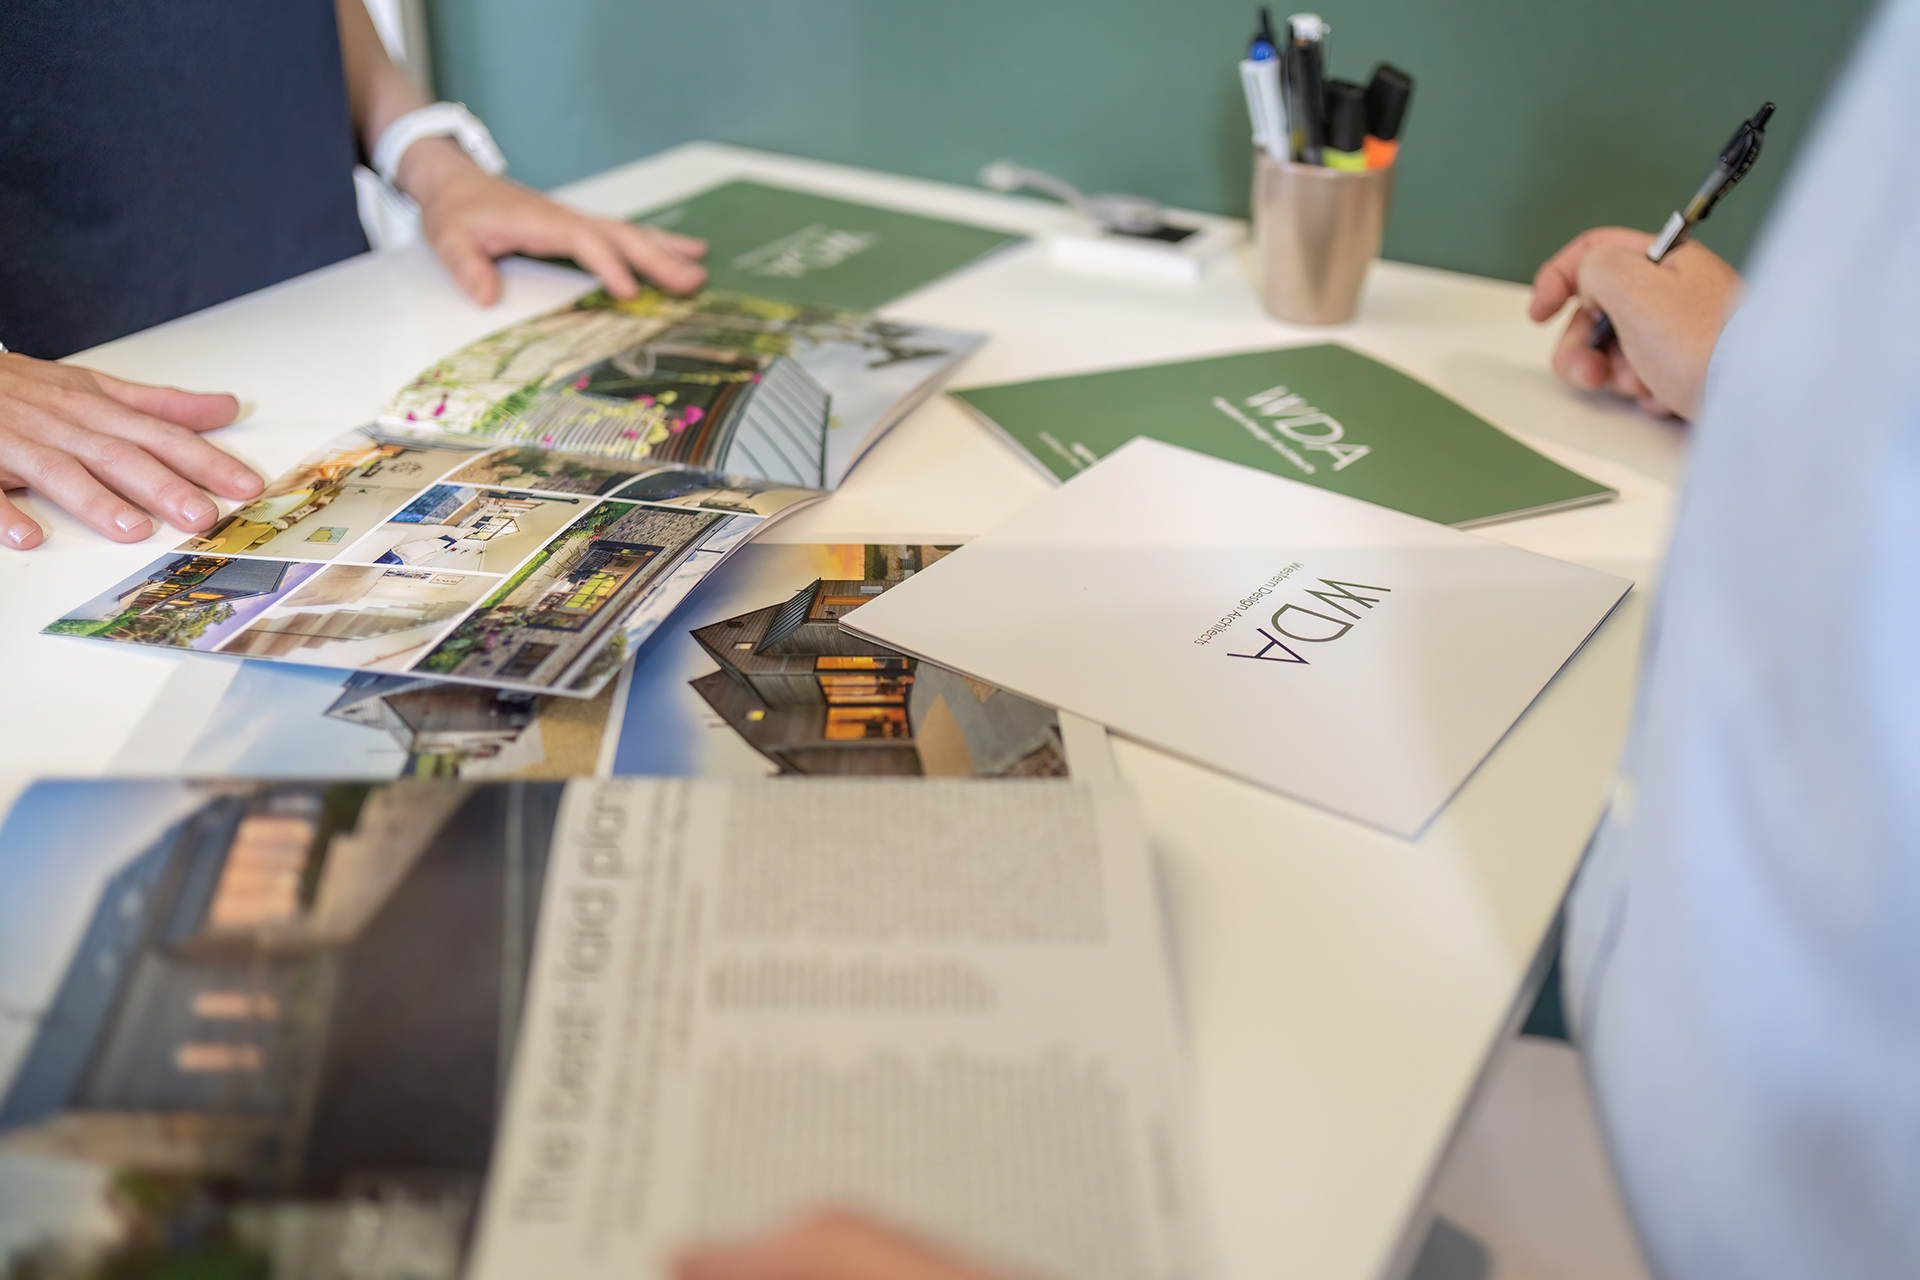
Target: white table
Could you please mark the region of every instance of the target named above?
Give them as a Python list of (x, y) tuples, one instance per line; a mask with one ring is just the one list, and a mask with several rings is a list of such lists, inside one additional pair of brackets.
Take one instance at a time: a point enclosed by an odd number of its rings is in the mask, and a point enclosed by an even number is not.
[[(1491, 1049), (1508, 1027), (1602, 800), (1628, 714), (1646, 598), (1643, 585), (1559, 676), (1423, 837), (1412, 845), (1131, 744), (1116, 743), (1119, 766), (1142, 803), (1161, 855), (1191, 1031), (1206, 1174), (1228, 1274), (1238, 1280), (1287, 1276), (1358, 1280), (1404, 1270), (1418, 1244), (1426, 1187)], [(1354, 324), (1328, 330), (1287, 327), (1264, 317), (1238, 264), (1221, 264), (1197, 285), (1137, 283), (1063, 273), (1030, 244), (922, 290), (887, 310), (995, 336), (961, 371), (959, 383), (986, 383), (1333, 337), (1408, 369), (1550, 455), (1622, 491), (1615, 503), (1492, 527), (1487, 536), (1648, 581), (1661, 555), (1683, 448), (1681, 429), (1560, 387), (1546, 369), (1553, 334), (1527, 323), (1521, 286), (1428, 269), (1382, 263)], [(438, 356), (501, 325), (557, 305), (583, 289), (581, 275), (524, 261), (508, 262), (505, 300), (488, 310), (466, 301), (422, 246), (358, 258), (83, 354), (78, 361), (124, 377), (235, 392), (250, 406), (244, 422), (215, 439), (271, 476), (328, 435), (371, 418), (393, 390)], [(39, 626), (177, 543), (170, 529), (137, 546), (110, 545), (40, 498), (23, 503), (51, 532), (42, 550), (0, 554), (0, 806), (35, 776), (99, 774), (184, 656), (38, 636)], [(780, 529), (781, 541), (944, 540), (980, 532), (1044, 491), (1044, 481), (950, 402), (935, 399), (886, 438), (837, 494)], [(1037, 233), (1065, 222), (1060, 206), (731, 148), (697, 143), (573, 185), (561, 194), (592, 210), (626, 214), (739, 174)]]

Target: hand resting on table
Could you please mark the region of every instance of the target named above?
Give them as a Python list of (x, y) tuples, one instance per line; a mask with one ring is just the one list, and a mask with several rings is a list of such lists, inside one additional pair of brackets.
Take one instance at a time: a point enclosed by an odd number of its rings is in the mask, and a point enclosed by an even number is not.
[(197, 532), (213, 525), (219, 513), (208, 492), (241, 502), (257, 495), (264, 486), (252, 469), (202, 439), (200, 433), (230, 424), (239, 410), (231, 395), (195, 393), (125, 381), (92, 371), (14, 354), (0, 355), (0, 545), (28, 551), (45, 540), (42, 528), (4, 496), (7, 490), (30, 486), (115, 542), (138, 542), (154, 532), (150, 511), (183, 530)]

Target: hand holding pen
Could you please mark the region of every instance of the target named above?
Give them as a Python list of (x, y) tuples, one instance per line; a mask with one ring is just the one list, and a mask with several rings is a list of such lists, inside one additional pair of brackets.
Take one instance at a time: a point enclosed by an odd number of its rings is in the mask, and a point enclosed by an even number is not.
[[(1646, 251), (1647, 260), (1656, 264), (1687, 239), (1695, 225), (1706, 218), (1721, 198), (1746, 175), (1757, 159), (1764, 141), (1764, 129), (1776, 109), (1773, 103), (1767, 101), (1755, 115), (1741, 124), (1722, 151), (1705, 181), (1684, 208), (1671, 214), (1661, 233), (1653, 238)], [(1589, 345), (1599, 351), (1615, 342), (1615, 329), (1607, 314), (1602, 314), (1595, 326)]]
[[(1571, 300), (1576, 305), (1551, 358), (1555, 374), (1584, 391), (1608, 391), (1634, 401), (1646, 414), (1692, 418), (1700, 402), (1708, 364), (1721, 332), (1738, 299), (1742, 281), (1732, 267), (1698, 242), (1686, 244), (1656, 266), (1646, 255), (1656, 238), (1643, 231), (1608, 226), (1584, 232), (1548, 260), (1535, 276), (1529, 314), (1537, 323), (1549, 320)], [(1619, 342), (1598, 350), (1591, 344), (1599, 307), (1618, 324)]]

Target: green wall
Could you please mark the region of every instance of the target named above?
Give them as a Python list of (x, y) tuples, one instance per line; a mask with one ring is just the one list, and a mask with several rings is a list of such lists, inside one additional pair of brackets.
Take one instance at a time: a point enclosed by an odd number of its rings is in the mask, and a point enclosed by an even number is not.
[[(1250, 166), (1245, 113), (1233, 64), (1251, 31), (1251, 6), (1236, 0), (430, 0), (439, 93), (468, 103), (491, 125), (521, 180), (549, 187), (690, 139), (711, 139), (970, 184), (984, 163), (1004, 156), (1054, 171), (1087, 189), (1139, 192), (1179, 206), (1244, 215)], [(1542, 259), (1584, 226), (1616, 222), (1653, 229), (1694, 189), (1735, 124), (1770, 97), (1779, 107), (1760, 166), (1703, 229), (1702, 240), (1739, 262), (1868, 6), (1865, 0), (1826, 0), (1817, 8), (1785, 0), (1374, 0), (1325, 0), (1335, 73), (1360, 80), (1382, 58), (1408, 69), (1418, 80), (1385, 252), (1397, 259), (1525, 280)]]

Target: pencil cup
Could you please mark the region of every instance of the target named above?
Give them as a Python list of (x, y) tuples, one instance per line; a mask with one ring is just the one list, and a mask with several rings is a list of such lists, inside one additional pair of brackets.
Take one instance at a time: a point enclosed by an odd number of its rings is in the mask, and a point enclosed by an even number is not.
[(1300, 324), (1338, 324), (1352, 319), (1369, 266), (1379, 255), (1393, 184), (1393, 166), (1355, 172), (1278, 160), (1256, 151), (1252, 204), (1259, 292), (1265, 310), (1279, 320)]

